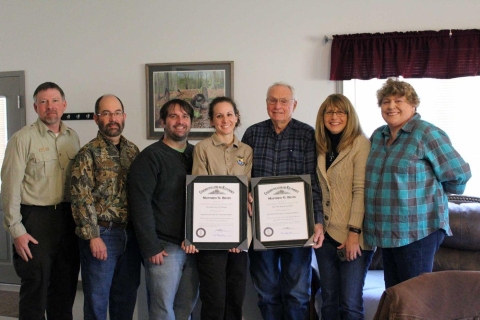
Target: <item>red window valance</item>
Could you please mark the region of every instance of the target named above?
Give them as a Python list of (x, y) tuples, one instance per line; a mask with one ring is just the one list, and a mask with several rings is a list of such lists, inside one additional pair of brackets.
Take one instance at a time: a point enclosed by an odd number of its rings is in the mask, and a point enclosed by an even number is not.
[(421, 78), (430, 78), (447, 79), (468, 76), (480, 75), (480, 30), (475, 28), (470, 30), (448, 30), (434, 31), (381, 33), (369, 34), (335, 35), (332, 42), (330, 80), (342, 80), (359, 79), (366, 80), (374, 78), (384, 79), (388, 77)]

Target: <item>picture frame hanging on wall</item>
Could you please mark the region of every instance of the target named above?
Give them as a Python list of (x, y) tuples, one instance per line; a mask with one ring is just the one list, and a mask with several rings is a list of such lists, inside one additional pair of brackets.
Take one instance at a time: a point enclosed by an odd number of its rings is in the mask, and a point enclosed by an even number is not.
[(226, 96), (233, 99), (233, 68), (234, 64), (233, 61), (220, 61), (218, 62), (197, 62), (175, 63), (164, 63), (146, 64), (146, 91), (147, 113), (147, 139), (158, 139), (164, 134), (164, 126), (160, 118), (160, 111), (163, 105), (168, 101), (175, 98), (181, 99), (186, 101), (194, 108), (194, 116), (190, 133), (188, 139), (202, 139), (211, 135), (214, 131), (212, 126), (208, 117), (208, 105), (215, 97), (222, 96)]

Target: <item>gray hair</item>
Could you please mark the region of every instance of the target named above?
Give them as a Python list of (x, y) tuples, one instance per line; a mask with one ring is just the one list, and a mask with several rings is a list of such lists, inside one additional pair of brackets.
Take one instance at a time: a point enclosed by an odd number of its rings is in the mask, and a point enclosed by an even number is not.
[(291, 85), (287, 83), (283, 82), (275, 82), (268, 88), (267, 92), (267, 96), (268, 98), (268, 94), (273, 87), (278, 86), (282, 86), (290, 89), (290, 90), (292, 94), (292, 97), (295, 101), (296, 99), (296, 95), (295, 88)]

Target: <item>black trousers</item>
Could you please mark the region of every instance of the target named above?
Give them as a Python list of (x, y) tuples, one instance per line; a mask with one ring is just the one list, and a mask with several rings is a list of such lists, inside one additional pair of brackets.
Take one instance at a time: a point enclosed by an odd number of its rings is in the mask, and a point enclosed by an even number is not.
[(21, 280), (19, 311), (19, 319), (31, 320), (44, 319), (46, 311), (48, 320), (65, 319), (72, 319), (72, 309), (76, 293), (80, 263), (78, 241), (75, 231), (75, 226), (72, 215), (71, 208), (67, 206), (61, 210), (50, 207), (27, 206), (21, 205), (22, 221), (28, 233), (39, 242), (35, 245), (31, 241), (29, 245), (33, 258), (26, 262), (17, 254), (14, 247), (14, 267)]
[(230, 253), (224, 250), (200, 250), (195, 256), (199, 275), (200, 287), (200, 298), (202, 302), (201, 315), (201, 319), (210, 320), (238, 320), (242, 320), (242, 307), (245, 294), (247, 266), (247, 261), (248, 257), (247, 252), (235, 253)]

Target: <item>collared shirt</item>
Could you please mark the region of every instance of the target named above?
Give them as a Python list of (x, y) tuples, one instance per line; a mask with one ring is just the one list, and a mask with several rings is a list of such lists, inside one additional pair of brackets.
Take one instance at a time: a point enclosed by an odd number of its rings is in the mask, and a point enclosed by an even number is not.
[(295, 119), (291, 119), (287, 126), (278, 134), (275, 131), (272, 121), (270, 119), (250, 126), (246, 131), (241, 141), (252, 147), (253, 151), (253, 156), (252, 177), (261, 177), (310, 174), (311, 178), (312, 193), (315, 223), (323, 223), (323, 217), (322, 198), (317, 176), (316, 171), (317, 158), (316, 153), (316, 146), (314, 134), (314, 129), (310, 126)]
[(77, 226), (75, 232), (81, 238), (87, 240), (100, 236), (97, 221), (99, 220), (117, 223), (128, 223), (130, 219), (127, 207), (127, 178), (130, 166), (139, 152), (137, 146), (122, 136), (120, 138), (120, 150), (99, 131), (96, 137), (80, 149), (74, 163), (72, 170), (71, 196), (72, 200), (72, 213)]
[[(232, 145), (228, 146), (223, 143), (215, 133), (212, 136), (203, 140), (196, 145), (193, 154), (193, 162), (192, 175), (245, 175), (250, 181), (252, 164), (252, 148), (246, 144), (241, 142), (234, 135), (234, 141)], [(247, 235), (248, 243), (250, 243), (252, 238), (251, 219), (249, 216), (247, 222)]]
[(252, 148), (249, 146), (239, 141), (235, 135), (232, 146), (226, 146), (215, 133), (212, 136), (203, 140), (196, 145), (193, 154), (193, 163), (192, 174), (197, 175), (246, 175), (250, 180), (252, 164)]
[(420, 119), (420, 115), (416, 114), (412, 119), (407, 122), (399, 132), (394, 142), (390, 146), (386, 145), (390, 137), (390, 131), (388, 126), (382, 126), (373, 133), (371, 138), (372, 146), (367, 162), (365, 186), (365, 206), (364, 239), (368, 244), (386, 248), (403, 246), (423, 238), (440, 228), (446, 231), (448, 235), (452, 234), (449, 226), (447, 193), (462, 194), (468, 181), (471, 176), (470, 167), (453, 147), (446, 133), (433, 125)]
[(57, 204), (70, 201), (70, 176), (71, 166), (80, 146), (78, 135), (73, 129), (69, 128), (61, 121), (60, 126), (60, 131), (57, 135), (49, 129), (41, 120), (37, 119), (35, 123), (24, 127), (13, 135), (7, 145), (1, 173), (2, 183), (2, 202), (4, 214), (4, 227), (9, 231), (14, 239), (26, 233), (25, 228), (21, 221), (20, 204), (44, 206)]

